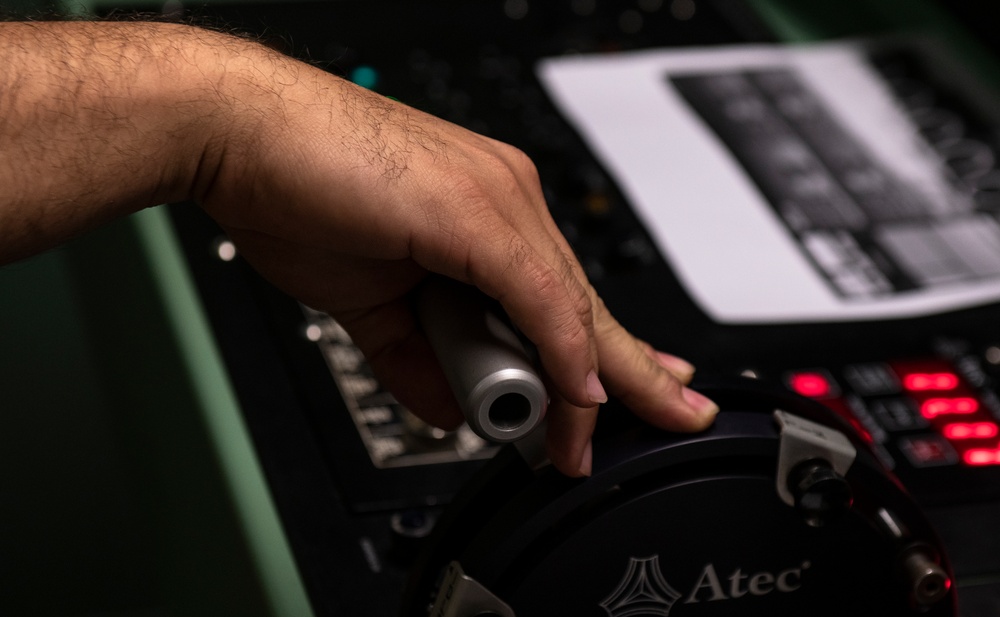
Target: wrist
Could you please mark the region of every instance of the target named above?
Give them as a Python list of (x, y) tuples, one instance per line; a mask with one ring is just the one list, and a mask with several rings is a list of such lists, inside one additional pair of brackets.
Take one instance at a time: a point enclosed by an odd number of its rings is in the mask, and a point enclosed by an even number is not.
[(199, 164), (220, 132), (225, 131), (225, 114), (220, 112), (216, 85), (224, 68), (221, 53), (212, 49), (216, 34), (174, 24), (77, 22), (0, 22), (0, 184), (0, 262), (42, 250), (108, 220), (151, 205), (189, 197)]

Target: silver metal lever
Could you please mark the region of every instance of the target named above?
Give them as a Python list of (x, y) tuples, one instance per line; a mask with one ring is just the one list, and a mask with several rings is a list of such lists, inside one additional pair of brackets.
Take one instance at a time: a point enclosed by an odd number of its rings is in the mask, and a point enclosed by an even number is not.
[(473, 287), (441, 277), (431, 277), (425, 283), (417, 298), (417, 313), (425, 333), (470, 427), (482, 438), (495, 442), (510, 442), (518, 440), (534, 430), (542, 421), (547, 403), (546, 391), (519, 337), (486, 297)]

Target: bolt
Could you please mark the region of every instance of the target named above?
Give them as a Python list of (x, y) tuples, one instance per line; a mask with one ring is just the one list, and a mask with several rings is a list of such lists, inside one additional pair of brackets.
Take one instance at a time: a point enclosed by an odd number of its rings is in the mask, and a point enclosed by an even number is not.
[(795, 500), (796, 509), (808, 525), (815, 527), (823, 526), (841, 517), (851, 508), (853, 497), (849, 483), (824, 460), (816, 459), (801, 462), (793, 468), (788, 477), (788, 487)]

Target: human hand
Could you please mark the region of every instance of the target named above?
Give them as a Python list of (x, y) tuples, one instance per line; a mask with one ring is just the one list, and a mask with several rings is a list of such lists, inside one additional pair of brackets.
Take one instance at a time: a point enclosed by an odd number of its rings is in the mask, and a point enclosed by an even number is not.
[(547, 210), (534, 164), (519, 150), (430, 116), (316, 69), (255, 47), (229, 65), (219, 98), (229, 104), (227, 130), (207, 147), (195, 189), (199, 202), (227, 231), (248, 261), (273, 283), (310, 306), (330, 313), (351, 335), (382, 382), (413, 412), (439, 427), (456, 427), (462, 416), (412, 311), (411, 293), (430, 271), (471, 284), (500, 302), (518, 328), (536, 345), (550, 396), (547, 443), (549, 458), (560, 471), (572, 476), (590, 474), (590, 443), (598, 408), (610, 391), (646, 422), (668, 430), (691, 431), (706, 428), (718, 410), (712, 402), (686, 387), (694, 369), (682, 359), (658, 352), (625, 331), (606, 310)]
[(534, 166), (521, 151), (411, 109), (246, 40), (174, 23), (0, 23), (0, 82), (5, 112), (0, 128), (0, 263), (38, 252), (114, 218), (148, 206), (194, 197), (229, 233), (247, 259), (268, 279), (310, 306), (329, 312), (350, 332), (383, 383), (407, 406), (430, 422), (445, 427), (458, 425), (460, 412), (411, 310), (410, 293), (430, 271), (472, 284), (501, 303), (517, 327), (536, 345), (550, 395), (548, 449), (553, 465), (570, 476), (590, 473), (589, 440), (606, 388), (646, 421), (671, 430), (698, 430), (710, 424), (716, 407), (684, 386), (694, 369), (680, 359), (654, 351), (621, 328), (604, 307), (548, 213)]

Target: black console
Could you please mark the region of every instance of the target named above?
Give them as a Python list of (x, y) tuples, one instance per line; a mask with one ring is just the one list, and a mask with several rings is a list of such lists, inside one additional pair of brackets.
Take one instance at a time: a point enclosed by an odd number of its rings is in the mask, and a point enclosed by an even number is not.
[[(775, 42), (751, 9), (737, 2), (560, 0), (504, 2), (351, 2), (227, 5), (194, 11), (199, 18), (247, 30), (366, 87), (526, 150), (538, 167), (550, 208), (613, 314), (639, 336), (698, 365), (700, 386), (724, 404), (717, 425), (703, 436), (671, 436), (631, 423), (613, 400), (598, 426), (593, 479), (577, 482), (525, 465), (515, 448), (488, 443), (466, 428), (450, 434), (422, 424), (381, 387), (343, 329), (331, 317), (299, 305), (263, 283), (239, 258), (217, 228), (189, 203), (172, 206), (171, 214), (228, 367), (316, 615), (500, 614), (687, 615), (745, 614), (996, 615), (1000, 600), (1000, 306), (989, 304), (900, 318), (739, 323), (716, 321), (700, 308), (609, 172), (556, 107), (535, 76), (536, 60), (569, 54)], [(817, 166), (849, 186), (856, 169), (838, 160), (846, 147), (821, 115), (790, 123), (740, 125), (720, 114), (725, 97), (779, 101), (802, 84), (774, 73), (751, 75), (737, 84), (690, 76), (673, 81), (745, 166), (750, 180), (775, 203), (805, 203), (795, 213), (775, 205), (775, 214), (808, 251), (819, 232), (857, 250), (852, 263), (865, 259), (866, 288), (816, 253), (808, 257), (843, 298), (861, 290), (903, 294), (938, 282), (939, 262), (909, 261), (899, 253), (913, 227), (942, 239), (937, 255), (962, 253), (962, 239), (936, 229), (943, 217), (901, 185), (857, 185), (850, 210), (838, 209), (784, 177), (763, 146), (787, 128), (817, 156)], [(996, 126), (904, 46), (873, 50), (869, 61), (951, 170), (973, 206), (954, 215), (996, 226)], [(777, 408), (843, 437), (857, 455), (850, 472), (830, 467), (826, 449), (807, 459), (820, 465), (790, 479), (779, 472), (788, 423), (773, 416)], [(989, 263), (958, 268), (967, 279), (989, 279), (997, 269)], [(795, 484), (805, 496), (780, 499)], [(820, 506), (806, 506), (816, 485)], [(862, 226), (844, 212), (866, 217)]]

